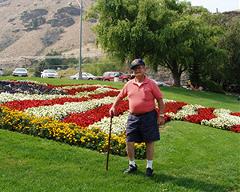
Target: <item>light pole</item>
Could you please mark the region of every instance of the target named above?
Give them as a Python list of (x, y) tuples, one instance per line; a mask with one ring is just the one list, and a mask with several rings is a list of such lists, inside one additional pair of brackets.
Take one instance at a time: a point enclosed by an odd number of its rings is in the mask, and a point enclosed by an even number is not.
[(82, 21), (83, 19), (82, 17), (83, 13), (82, 15), (83, 11), (83, 5), (82, 0), (80, 0), (80, 3), (79, 0), (76, 0), (80, 7), (80, 31), (79, 36), (80, 42), (79, 49), (80, 47), (79, 55), (80, 53), (79, 58), (79, 79), (82, 79)]

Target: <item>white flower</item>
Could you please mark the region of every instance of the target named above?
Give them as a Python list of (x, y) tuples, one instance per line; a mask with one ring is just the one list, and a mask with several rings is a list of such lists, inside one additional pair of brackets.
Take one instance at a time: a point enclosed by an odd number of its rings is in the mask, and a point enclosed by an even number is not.
[[(119, 134), (126, 130), (126, 125), (129, 112), (127, 111), (123, 113), (123, 114), (113, 118), (112, 121), (112, 133), (115, 134)], [(89, 126), (89, 129), (91, 129), (95, 127), (99, 127), (103, 132), (108, 133), (109, 131), (110, 121), (110, 117), (104, 117), (102, 120), (95, 123)]]
[(227, 109), (216, 109), (213, 111), (214, 115), (215, 115), (219, 117), (221, 116), (230, 115), (231, 111)]
[(175, 100), (163, 99), (164, 104), (165, 103), (172, 102), (177, 102)]
[(27, 113), (38, 116), (43, 116), (52, 117), (56, 119), (61, 119), (71, 113), (77, 113), (84, 112), (88, 110), (93, 109), (102, 105), (107, 104), (114, 103), (112, 102), (116, 99), (113, 97), (104, 97), (106, 98), (98, 99), (94, 99), (89, 101), (81, 102), (67, 102), (62, 105), (56, 104), (57, 105), (48, 106), (44, 106), (29, 108), (25, 110)]
[(93, 94), (97, 94), (104, 93), (109, 91), (113, 91), (113, 90), (117, 92), (120, 92), (117, 90), (103, 87), (99, 87), (101, 88), (97, 88), (96, 90), (88, 92), (89, 91), (80, 92), (76, 94), (76, 96), (81, 97), (83, 96), (86, 97)]
[(194, 115), (198, 113), (197, 110), (197, 109), (201, 108), (205, 108), (203, 106), (195, 104), (196, 105), (189, 104), (191, 105), (187, 105), (183, 106), (181, 110), (180, 110), (175, 114), (170, 113), (171, 118), (177, 120), (182, 120), (186, 117), (190, 115)]
[(209, 120), (203, 120), (201, 123), (201, 124), (206, 125), (223, 129), (229, 129), (234, 125), (239, 125), (240, 123), (240, 117), (231, 115), (231, 111), (226, 109), (215, 109), (214, 112), (213, 112), (216, 117), (208, 121)]
[(58, 98), (62, 98), (66, 97), (71, 98), (78, 98), (82, 96), (77, 95), (56, 95), (58, 94), (51, 95), (45, 94), (41, 95), (35, 94), (29, 95), (31, 94), (16, 93), (12, 94), (3, 92), (4, 93), (0, 93), (0, 103), (3, 103), (12, 101), (16, 101), (31, 100), (46, 100)]

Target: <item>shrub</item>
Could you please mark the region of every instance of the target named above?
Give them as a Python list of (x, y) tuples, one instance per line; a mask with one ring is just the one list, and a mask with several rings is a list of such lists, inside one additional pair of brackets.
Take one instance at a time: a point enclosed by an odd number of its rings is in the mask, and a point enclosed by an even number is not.
[(221, 85), (220, 85), (213, 81), (209, 80), (205, 80), (204, 82), (203, 80), (203, 85), (204, 89), (210, 91), (218, 93), (224, 93), (224, 91)]

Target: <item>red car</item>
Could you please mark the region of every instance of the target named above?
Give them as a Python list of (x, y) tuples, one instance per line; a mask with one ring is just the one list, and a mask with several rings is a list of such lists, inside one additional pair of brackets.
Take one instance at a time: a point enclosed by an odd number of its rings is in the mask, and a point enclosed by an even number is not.
[(102, 79), (105, 81), (113, 81), (115, 77), (118, 78), (119, 78), (119, 80), (123, 82), (127, 82), (130, 78), (130, 76), (121, 72), (105, 72), (103, 75)]

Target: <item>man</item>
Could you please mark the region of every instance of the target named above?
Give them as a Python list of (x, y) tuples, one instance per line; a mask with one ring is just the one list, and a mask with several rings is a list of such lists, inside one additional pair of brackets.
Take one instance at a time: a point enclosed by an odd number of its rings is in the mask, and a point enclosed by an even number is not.
[[(136, 77), (128, 82), (127, 82), (117, 97), (110, 110), (110, 115), (116, 115), (116, 107), (120, 100), (128, 96), (129, 104), (129, 111), (130, 113), (128, 117), (126, 132), (127, 137), (126, 141), (127, 151), (129, 162), (129, 166), (124, 173), (132, 173), (137, 171), (137, 166), (134, 160), (134, 142), (146, 142), (146, 154), (147, 158), (146, 175), (151, 177), (153, 174), (153, 165), (154, 141), (160, 140), (159, 125), (164, 124), (164, 105), (161, 92), (159, 88), (154, 81), (148, 78), (145, 74), (146, 70), (144, 61), (141, 59), (136, 59), (132, 62), (130, 67)], [(159, 110), (158, 114), (155, 108), (155, 100), (157, 100)]]

